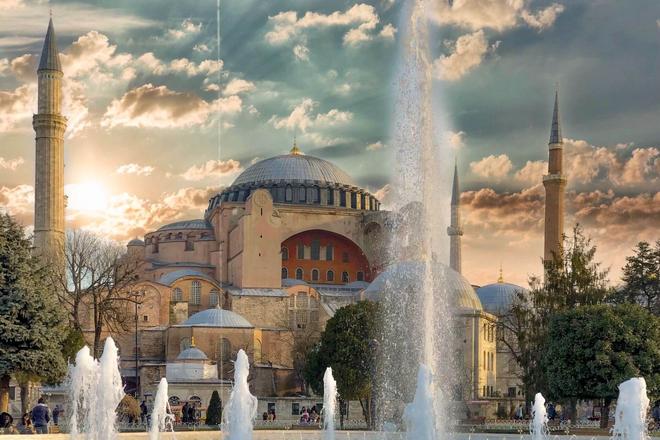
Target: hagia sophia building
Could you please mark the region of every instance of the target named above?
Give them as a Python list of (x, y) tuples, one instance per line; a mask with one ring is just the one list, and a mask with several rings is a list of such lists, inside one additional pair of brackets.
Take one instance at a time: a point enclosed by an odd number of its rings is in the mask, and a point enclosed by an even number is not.
[[(111, 335), (118, 341), (122, 375), (128, 392), (138, 389), (141, 396), (152, 397), (161, 377), (168, 378), (171, 405), (193, 400), (205, 409), (213, 390), (219, 391), (223, 404), (228, 400), (233, 374), (233, 361), (239, 348), (247, 352), (251, 363), (250, 388), (259, 399), (259, 414), (274, 408), (279, 417), (297, 419), (296, 410), (322, 402), (305, 390), (296, 359), (297, 351), (319, 332), (339, 308), (368, 297), (389, 271), (382, 247), (394, 212), (382, 210), (378, 199), (330, 161), (304, 154), (295, 143), (288, 154), (265, 159), (244, 170), (230, 186), (211, 198), (200, 218), (166, 224), (127, 243), (127, 254), (140, 260), (140, 273), (133, 290), (145, 294), (137, 311), (127, 311), (137, 320), (137, 349), (135, 331)], [(523, 399), (513, 360), (497, 342), (496, 329), (498, 315), (504, 313), (522, 287), (504, 282), (502, 275), (495, 283), (476, 288), (461, 275), (461, 228), (459, 176), (455, 168), (451, 203), (450, 266), (444, 266), (448, 286), (455, 299), (454, 316), (465, 330), (462, 340), (465, 365), (471, 385), (463, 397), (473, 414), (491, 418), (498, 412), (509, 414)], [(63, 153), (66, 118), (60, 113), (62, 72), (51, 19), (38, 70), (38, 113), (33, 117), (36, 136), (35, 226), (34, 242), (37, 253), (63, 247), (64, 233)], [(555, 98), (548, 175), (543, 178), (546, 189), (546, 259), (559, 249), (563, 222), (563, 192), (566, 181), (562, 172), (562, 142), (559, 127), (558, 102)], [(349, 405), (349, 418), (362, 418), (359, 404)]]

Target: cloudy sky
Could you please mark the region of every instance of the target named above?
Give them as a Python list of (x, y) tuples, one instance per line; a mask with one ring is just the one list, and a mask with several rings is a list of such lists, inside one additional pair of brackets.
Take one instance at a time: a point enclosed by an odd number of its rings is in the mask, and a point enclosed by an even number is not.
[[(332, 161), (353, 175), (358, 183), (386, 199), (393, 153), (389, 138), (393, 110), (394, 75), (400, 38), (400, 0), (348, 1), (296, 1), (222, 0), (217, 22), (216, 0), (112, 0), (87, 2), (0, 0), (0, 206), (29, 225), (33, 222), (34, 140), (30, 117), (36, 108), (36, 67), (51, 7), (65, 76), (64, 112), (69, 119), (65, 150), (68, 224), (86, 227), (120, 241), (178, 219), (200, 217), (210, 196), (255, 161), (288, 151), (295, 134), (303, 151)], [(540, 182), (545, 169), (554, 87), (559, 83), (568, 177), (567, 228), (580, 221), (599, 249), (597, 256), (611, 271), (611, 281), (616, 284), (625, 257), (637, 241), (660, 239), (660, 82), (660, 3), (655, 0), (623, 2), (616, 0), (455, 0), (451, 10), (445, 0), (431, 0), (434, 86), (442, 90), (450, 127), (446, 137), (459, 161), (464, 219), (464, 274), (476, 284), (495, 281), (500, 262), (509, 281), (525, 284), (528, 275), (540, 273), (544, 196)]]

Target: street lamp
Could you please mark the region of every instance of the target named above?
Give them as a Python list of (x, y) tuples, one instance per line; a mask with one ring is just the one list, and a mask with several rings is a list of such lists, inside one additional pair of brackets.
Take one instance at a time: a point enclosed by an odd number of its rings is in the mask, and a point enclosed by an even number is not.
[(135, 306), (135, 348), (134, 352), (135, 356), (135, 397), (137, 401), (139, 394), (139, 366), (138, 343), (138, 308), (141, 301), (144, 298), (145, 294), (143, 291), (133, 291), (128, 295), (133, 299)]

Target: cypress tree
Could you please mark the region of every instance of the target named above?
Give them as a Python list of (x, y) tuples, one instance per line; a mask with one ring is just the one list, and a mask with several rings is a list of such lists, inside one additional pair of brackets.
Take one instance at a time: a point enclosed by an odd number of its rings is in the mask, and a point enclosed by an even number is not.
[(217, 390), (214, 390), (211, 397), (207, 410), (206, 417), (206, 425), (220, 425), (222, 417), (222, 410), (221, 401)]

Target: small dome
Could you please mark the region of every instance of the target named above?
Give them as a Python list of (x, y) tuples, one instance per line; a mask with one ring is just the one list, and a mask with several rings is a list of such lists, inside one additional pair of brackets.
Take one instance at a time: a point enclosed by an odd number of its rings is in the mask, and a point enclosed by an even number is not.
[(181, 352), (177, 357), (177, 360), (198, 360), (203, 361), (208, 360), (207, 355), (201, 350), (196, 347), (189, 347)]
[(213, 229), (212, 225), (204, 219), (195, 219), (189, 220), (180, 221), (164, 225), (157, 230), (160, 231), (175, 230), (179, 230), (183, 229), (185, 230), (196, 229)]
[(231, 185), (252, 184), (257, 184), (268, 181), (302, 182), (309, 181), (341, 185), (356, 186), (351, 177), (337, 166), (323, 159), (298, 153), (292, 153), (262, 160), (243, 171)]
[(196, 313), (189, 317), (185, 322), (180, 325), (185, 326), (218, 327), (223, 328), (253, 328), (254, 326), (242, 316), (234, 312), (216, 307)]
[(508, 311), (520, 293), (526, 296), (529, 292), (528, 290), (518, 285), (502, 282), (496, 282), (498, 283), (489, 284), (478, 288), (476, 292), (485, 310), (496, 315), (502, 314)]
[[(394, 291), (407, 288), (420, 289), (424, 274), (424, 263), (417, 261), (406, 261), (391, 265), (382, 273), (377, 276), (374, 280), (364, 291), (365, 298), (371, 300), (378, 300), (381, 294), (388, 290)], [(444, 286), (451, 295), (453, 307), (477, 310), (483, 310), (482, 304), (470, 283), (460, 273), (441, 263), (433, 263), (434, 278), (438, 287)]]
[(128, 242), (127, 246), (144, 246), (144, 242), (136, 237)]

